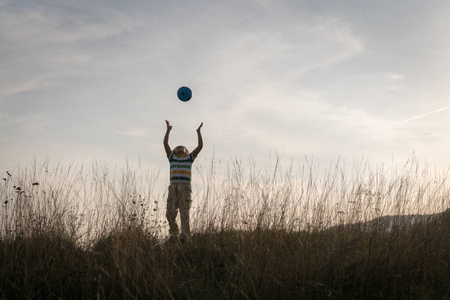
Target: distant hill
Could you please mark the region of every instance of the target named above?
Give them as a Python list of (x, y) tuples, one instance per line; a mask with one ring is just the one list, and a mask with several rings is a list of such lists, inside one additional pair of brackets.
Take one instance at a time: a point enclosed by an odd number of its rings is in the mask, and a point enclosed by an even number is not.
[(354, 224), (349, 224), (350, 227), (359, 227), (366, 230), (376, 230), (391, 231), (395, 228), (403, 228), (407, 226), (417, 225), (422, 224), (427, 224), (431, 222), (438, 222), (450, 217), (450, 208), (441, 213), (429, 214), (425, 214), (403, 215), (392, 215), (382, 216), (366, 222), (362, 222)]

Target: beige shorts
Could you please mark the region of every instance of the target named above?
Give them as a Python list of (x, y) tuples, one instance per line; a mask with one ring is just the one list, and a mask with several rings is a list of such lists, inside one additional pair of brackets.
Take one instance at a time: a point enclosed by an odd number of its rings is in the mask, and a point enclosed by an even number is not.
[(171, 183), (168, 189), (168, 202), (173, 200), (182, 199), (191, 202), (191, 195), (192, 191), (190, 183)]
[(179, 229), (177, 224), (176, 219), (178, 212), (180, 212), (181, 230), (181, 237), (186, 237), (190, 236), (190, 228), (189, 211), (192, 203), (191, 196), (192, 191), (190, 183), (171, 183), (169, 187), (167, 202), (166, 217), (169, 223), (169, 233), (174, 236), (178, 235)]

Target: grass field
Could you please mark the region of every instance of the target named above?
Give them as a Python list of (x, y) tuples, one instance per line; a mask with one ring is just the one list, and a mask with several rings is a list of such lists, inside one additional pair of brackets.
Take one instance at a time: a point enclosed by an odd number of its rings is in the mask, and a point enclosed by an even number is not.
[(278, 159), (261, 168), (251, 161), (245, 163), (235, 160), (221, 167), (211, 162), (204, 171), (200, 166), (195, 172), (194, 204), (191, 210), (192, 239), (184, 244), (167, 240), (167, 224), (165, 220), (165, 192), (154, 187), (159, 176), (128, 165), (117, 173), (101, 163), (93, 163), (90, 168), (58, 165), (50, 168), (48, 163), (35, 164), (26, 169), (9, 170), (5, 172), (0, 191), (2, 203), (0, 214), (0, 298), (11, 299), (367, 299), (450, 299), (450, 189), (447, 170), (434, 170), (412, 158), (400, 167), (371, 166), (363, 161), (356, 162), (349, 172), (338, 162), (322, 170), (312, 163), (282, 168)]

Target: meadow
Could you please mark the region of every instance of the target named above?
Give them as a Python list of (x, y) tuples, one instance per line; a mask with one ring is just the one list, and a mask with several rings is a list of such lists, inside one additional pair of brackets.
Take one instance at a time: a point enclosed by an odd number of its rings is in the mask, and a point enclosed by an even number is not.
[(156, 187), (161, 175), (127, 164), (119, 170), (109, 168), (106, 164), (94, 162), (89, 166), (50, 166), (49, 162), (35, 163), (28, 168), (4, 171), (0, 191), (0, 298), (5, 299), (450, 299), (450, 194), (449, 169), (432, 168), (412, 157), (402, 165), (372, 165), (362, 159), (348, 167), (341, 160), (323, 168), (308, 159), (303, 164), (282, 166), (279, 158), (271, 159), (262, 167), (252, 160), (245, 161), (233, 160), (220, 165), (213, 161), (204, 167), (200, 165), (194, 170), (193, 195), (194, 203), (191, 210), (192, 239), (182, 244), (168, 239), (165, 212), (166, 191)]

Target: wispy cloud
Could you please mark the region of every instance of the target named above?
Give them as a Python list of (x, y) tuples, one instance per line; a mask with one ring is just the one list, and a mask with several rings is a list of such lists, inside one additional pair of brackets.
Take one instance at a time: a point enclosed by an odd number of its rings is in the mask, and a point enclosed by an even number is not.
[(444, 107), (431, 111), (421, 114), (419, 114), (410, 118), (405, 119), (399, 122), (402, 123), (406, 123), (418, 120), (435, 114), (440, 113), (445, 111), (450, 110), (450, 106), (445, 106), (447, 107)]
[[(363, 152), (377, 155), (409, 152), (418, 145), (429, 152), (431, 143), (422, 137), (437, 133), (444, 137), (450, 128), (442, 118), (450, 108), (450, 104), (439, 102), (448, 96), (448, 64), (440, 57), (424, 55), (432, 49), (447, 54), (448, 44), (424, 42), (424, 37), (448, 37), (448, 26), (434, 26), (434, 21), (448, 23), (447, 18), (435, 14), (437, 5), (423, 4), (411, 6), (408, 14), (396, 4), (381, 4), (376, 7), (359, 2), (350, 7), (332, 2), (243, 0), (239, 1), (156, 1), (124, 4), (120, 1), (59, 1), (0, 1), (0, 54), (2, 61), (0, 72), (0, 141), (16, 140), (18, 149), (25, 145), (37, 153), (47, 153), (59, 145), (56, 155), (77, 145), (87, 157), (92, 153), (106, 157), (128, 155), (133, 144), (137, 153), (147, 147), (161, 154), (161, 164), (165, 167), (164, 152), (160, 151), (165, 117), (174, 124), (173, 143), (196, 144), (195, 128), (204, 120), (205, 154), (209, 147), (216, 149), (216, 157), (234, 155), (265, 155), (276, 147), (281, 155), (302, 156), (305, 152), (334, 158), (340, 154), (358, 155)], [(193, 88), (194, 98), (188, 103), (180, 103), (176, 98), (176, 89), (183, 84)], [(436, 142), (446, 149), (446, 141), (436, 138)], [(424, 113), (418, 114), (417, 108), (425, 104)], [(28, 130), (39, 126), (42, 130), (35, 132)], [(413, 20), (405, 15), (415, 15)]]
[(0, 50), (3, 67), (0, 71), (0, 99), (19, 93), (41, 89), (61, 78), (78, 74), (87, 75), (85, 69), (88, 63), (98, 63), (98, 52), (96, 48), (100, 42), (121, 34), (129, 32), (145, 23), (145, 20), (136, 19), (105, 7), (101, 14), (95, 14), (95, 8), (91, 11), (79, 11), (73, 7), (37, 5), (39, 4), (21, 5), (5, 3), (0, 11), (0, 39), (2, 43)]
[(405, 75), (404, 74), (394, 73), (387, 73), (387, 76), (388, 80), (393, 81), (403, 81), (405, 79)]

